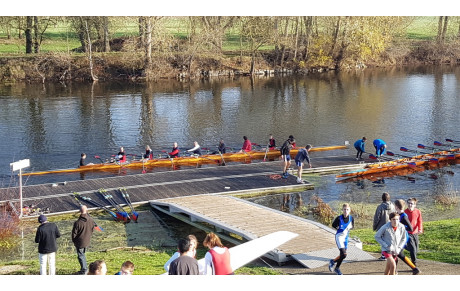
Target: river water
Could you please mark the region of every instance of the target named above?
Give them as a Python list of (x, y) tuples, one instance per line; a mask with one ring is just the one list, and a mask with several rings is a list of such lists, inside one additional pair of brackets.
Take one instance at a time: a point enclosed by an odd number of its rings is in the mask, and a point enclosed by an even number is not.
[[(249, 136), (250, 141), (265, 145), (269, 134), (273, 134), (279, 146), (291, 133), (299, 145), (338, 145), (347, 140), (352, 143), (363, 136), (368, 138), (367, 150), (371, 151), (373, 139), (380, 138), (386, 141), (390, 150), (398, 152), (399, 147), (416, 148), (418, 143), (433, 145), (433, 141), (448, 138), (460, 140), (460, 113), (460, 68), (453, 66), (425, 66), (403, 68), (379, 69), (351, 72), (330, 72), (305, 76), (217, 79), (196, 82), (162, 81), (146, 84), (100, 82), (95, 84), (13, 84), (0, 86), (0, 151), (3, 156), (0, 166), (0, 187), (17, 186), (17, 176), (11, 172), (9, 163), (22, 159), (30, 159), (31, 166), (27, 171), (36, 171), (77, 167), (81, 152), (87, 153), (88, 162), (98, 162), (94, 155), (107, 158), (117, 153), (120, 146), (124, 146), (127, 153), (141, 154), (148, 143), (157, 155), (163, 150), (171, 150), (174, 141), (183, 149), (191, 148), (195, 139), (204, 147), (214, 148), (222, 137), (228, 146), (241, 147), (243, 135)], [(405, 198), (413, 196), (432, 204), (434, 196), (444, 192), (455, 193), (460, 185), (459, 165), (449, 167), (449, 171), (437, 171), (437, 180), (425, 173), (417, 174), (415, 184), (400, 178), (386, 179), (385, 183), (376, 184), (372, 182), (336, 184), (333, 175), (307, 178), (314, 180), (317, 189), (305, 192), (302, 201), (307, 201), (314, 193), (327, 202), (348, 201), (379, 203), (382, 191), (389, 191), (393, 197)], [(81, 178), (79, 174), (28, 177), (23, 180), (26, 185), (67, 181)], [(267, 206), (292, 212), (294, 203), (289, 207), (284, 206), (282, 196), (270, 196), (253, 200)], [(138, 170), (119, 173), (89, 173), (83, 178), (88, 179), (121, 174), (139, 173)], [(454, 216), (447, 210), (432, 216)], [(333, 152), (333, 154), (353, 154), (355, 150)]]

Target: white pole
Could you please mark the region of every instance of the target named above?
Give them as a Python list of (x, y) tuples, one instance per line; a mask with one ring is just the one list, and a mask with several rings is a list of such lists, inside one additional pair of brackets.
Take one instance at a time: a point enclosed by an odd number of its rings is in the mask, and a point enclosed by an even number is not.
[(21, 219), (23, 215), (23, 207), (22, 190), (22, 169), (19, 169), (19, 188), (20, 204), (20, 210), (19, 219)]

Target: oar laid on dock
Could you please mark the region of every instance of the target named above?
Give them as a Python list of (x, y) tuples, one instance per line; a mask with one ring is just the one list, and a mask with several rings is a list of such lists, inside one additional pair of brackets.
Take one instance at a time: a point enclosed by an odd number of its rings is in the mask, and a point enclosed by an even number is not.
[(74, 196), (79, 198), (88, 203), (92, 204), (97, 207), (102, 209), (109, 213), (114, 219), (115, 221), (119, 221), (116, 214), (108, 208), (105, 206), (92, 200), (90, 197), (83, 196), (79, 194), (76, 192), (74, 192)]
[(113, 196), (107, 193), (105, 189), (102, 188), (98, 190), (98, 193), (103, 196), (104, 200), (105, 199), (117, 210), (116, 215), (118, 219), (126, 223), (129, 223), (131, 219), (130, 218), (127, 212), (123, 210), (123, 208), (119, 205), (117, 203), (113, 198)]
[(138, 221), (138, 216), (139, 216), (137, 212), (135, 211), (131, 201), (128, 193), (127, 192), (126, 188), (119, 188), (119, 190), (126, 202), (129, 207), (130, 207), (131, 211), (131, 215), (132, 220), (137, 223)]

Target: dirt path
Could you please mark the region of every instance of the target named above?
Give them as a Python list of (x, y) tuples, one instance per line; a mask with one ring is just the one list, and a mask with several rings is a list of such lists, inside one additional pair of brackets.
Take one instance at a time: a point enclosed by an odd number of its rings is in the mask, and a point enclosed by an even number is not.
[[(373, 261), (357, 262), (343, 263), (340, 269), (344, 275), (383, 275), (385, 267), (385, 261), (378, 261), (379, 254), (371, 254), (377, 259)], [(456, 264), (451, 264), (425, 260), (418, 260), (418, 267), (421, 272), (420, 275), (460, 275), (460, 265)], [(287, 275), (336, 275), (330, 272), (327, 265), (313, 269), (306, 269), (296, 262), (289, 262), (282, 266), (273, 265), (271, 266)], [(398, 265), (398, 275), (412, 275), (411, 269), (405, 264), (400, 262)], [(266, 266), (264, 263), (259, 260), (258, 264)]]

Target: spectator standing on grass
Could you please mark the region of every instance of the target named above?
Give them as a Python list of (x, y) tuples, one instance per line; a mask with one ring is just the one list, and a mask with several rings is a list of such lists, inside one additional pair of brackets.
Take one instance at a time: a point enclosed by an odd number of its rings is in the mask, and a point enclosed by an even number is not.
[[(389, 193), (385, 192), (382, 195), (382, 202), (376, 209), (373, 221), (373, 230), (376, 231), (378, 230), (385, 224), (389, 221), (389, 214), (396, 211), (395, 208), (394, 204), (390, 201), (390, 197)], [(382, 256), (378, 259), (382, 260), (385, 260), (385, 258), (382, 253)]]
[(423, 222), (422, 215), (420, 210), (416, 208), (417, 198), (411, 198), (407, 200), (408, 207), (405, 211), (408, 217), (413, 229), (412, 231), (408, 231), (409, 236), (409, 240), (405, 248), (405, 249), (409, 251), (412, 262), (416, 265), (417, 258), (417, 254), (419, 249), (419, 234), (423, 234)]
[[(197, 256), (196, 255), (196, 250), (198, 245), (198, 241), (194, 234), (192, 234), (187, 236), (188, 237), (186, 238), (190, 240), (191, 248), (193, 251), (194, 255), (193, 257)], [(180, 257), (180, 254), (179, 249), (178, 251), (174, 253), (168, 261), (164, 264), (164, 268), (166, 272), (169, 272), (170, 264), (176, 259)]]
[(230, 257), (230, 253), (227, 247), (224, 246), (218, 236), (212, 232), (207, 234), (207, 236), (202, 244), (210, 250), (205, 254), (205, 264), (203, 272), (204, 275), (232, 275), (234, 274), (232, 270)]
[(80, 208), (80, 215), (77, 221), (74, 223), (71, 234), (72, 241), (76, 249), (78, 259), (80, 266), (80, 270), (77, 274), (86, 274), (88, 270), (86, 258), (86, 249), (90, 244), (91, 239), (93, 231), (96, 225), (93, 219), (88, 215), (86, 206), (82, 205)]
[(178, 245), (178, 249), (181, 255), (170, 263), (168, 275), (199, 275), (199, 268), (197, 260), (194, 258), (195, 254), (195, 250), (192, 243), (190, 239), (184, 238), (179, 240)]
[(389, 217), (390, 221), (388, 222), (379, 229), (375, 235), (375, 239), (381, 246), (381, 250), (383, 255), (386, 259), (386, 265), (384, 273), (386, 275), (396, 275), (396, 267), (398, 258), (397, 257), (399, 253), (403, 251), (404, 246), (406, 243), (406, 238), (407, 233), (403, 224), (400, 223), (400, 216), (397, 212), (392, 212)]
[(57, 226), (53, 223), (48, 222), (46, 216), (42, 214), (38, 217), (38, 221), (40, 225), (37, 229), (35, 238), (35, 242), (38, 243), (38, 247), (40, 267), (40, 275), (47, 275), (47, 265), (49, 265), (49, 275), (55, 275), (55, 261), (57, 249), (57, 243), (56, 239), (60, 237), (61, 235)]
[[(406, 232), (413, 231), (413, 228), (411, 224), (407, 214), (404, 212), (405, 208), (405, 201), (401, 199), (399, 199), (394, 202), (396, 210), (396, 211), (400, 216), (400, 223), (405, 226)], [(405, 256), (404, 251), (405, 250), (400, 250), (402, 251), (398, 254), (398, 258), (402, 260), (404, 262), (412, 269), (413, 275), (416, 275), (420, 273), (420, 271), (415, 265), (409, 258)], [(409, 239), (409, 236), (407, 232), (406, 235), (406, 243), (404, 247), (405, 248)]]
[(337, 230), (335, 237), (335, 240), (340, 253), (335, 259), (331, 259), (329, 263), (329, 270), (336, 273), (338, 275), (342, 275), (340, 268), (341, 264), (347, 255), (347, 248), (348, 244), (349, 232), (354, 226), (354, 219), (350, 214), (351, 210), (349, 204), (345, 203), (342, 207), (342, 215), (336, 217), (332, 224), (332, 227)]

